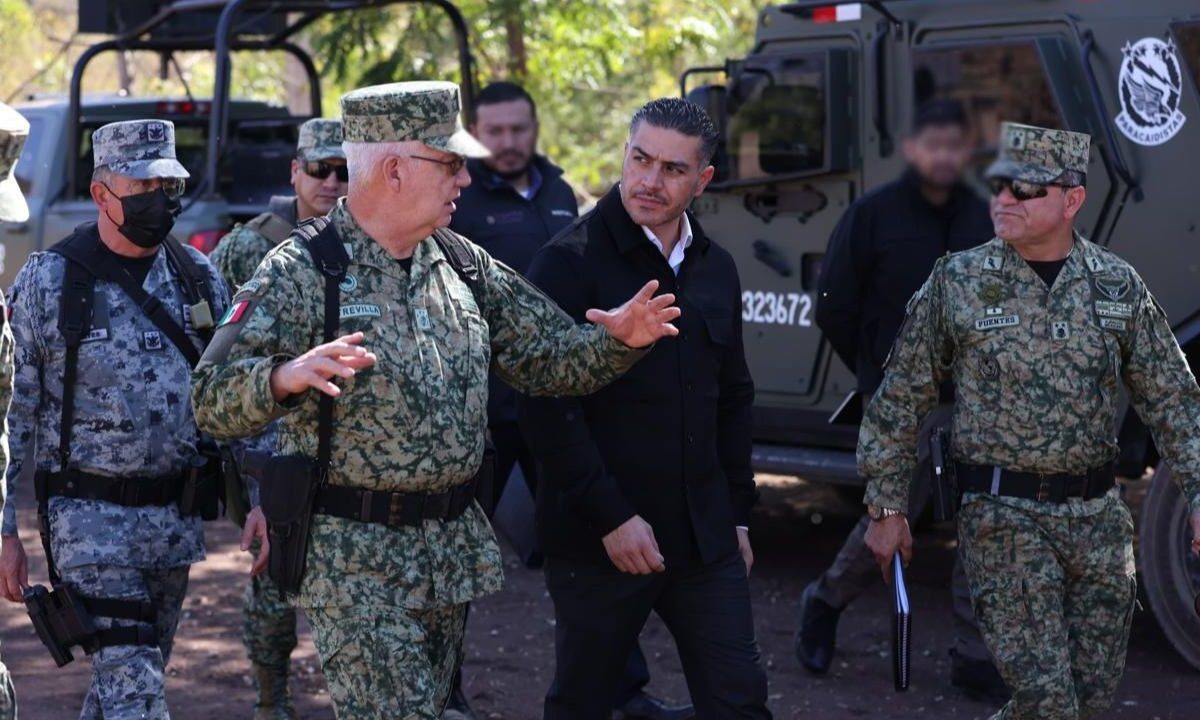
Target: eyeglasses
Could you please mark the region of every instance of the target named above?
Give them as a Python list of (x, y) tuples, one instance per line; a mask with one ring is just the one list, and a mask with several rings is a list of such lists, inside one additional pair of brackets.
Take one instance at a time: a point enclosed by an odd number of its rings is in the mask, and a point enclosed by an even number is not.
[(309, 161), (304, 164), (304, 170), (306, 174), (315, 179), (324, 180), (328, 178), (330, 174), (335, 173), (339, 182), (348, 182), (348, 166), (344, 164), (334, 164), (323, 161)]
[[(182, 178), (159, 178), (161, 188), (168, 199), (172, 201), (178, 201), (183, 195), (186, 188), (186, 181)], [(106, 183), (100, 182), (114, 197), (124, 197), (117, 195)], [(153, 189), (144, 192), (153, 192)], [(139, 193), (129, 193), (132, 194), (141, 194)]]
[(1042, 184), (1008, 178), (997, 177), (988, 180), (988, 185), (993, 196), (999, 196), (1006, 188), (1017, 201), (1024, 201), (1046, 197), (1049, 192), (1048, 188), (1052, 186), (1067, 188), (1075, 187), (1058, 183), (1050, 183)]
[(456, 156), (452, 159), (446, 160), (425, 156), (417, 155), (409, 155), (408, 157), (445, 166), (449, 169), (452, 175), (457, 175), (466, 164), (466, 158), (462, 156)]

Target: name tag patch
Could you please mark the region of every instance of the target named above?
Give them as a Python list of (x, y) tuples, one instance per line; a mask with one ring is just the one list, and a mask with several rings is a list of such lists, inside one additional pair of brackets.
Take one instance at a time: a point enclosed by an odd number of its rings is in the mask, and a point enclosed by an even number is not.
[(360, 303), (341, 306), (339, 313), (340, 319), (345, 319), (357, 317), (381, 317), (382, 314), (380, 306), (372, 304)]
[(990, 330), (1000, 328), (1015, 326), (1021, 322), (1018, 315), (1009, 315), (1005, 316), (991, 317), (975, 321), (975, 330)]
[(1098, 316), (1105, 317), (1123, 319), (1130, 319), (1132, 316), (1132, 304), (1103, 301), (1095, 301), (1095, 309)]
[(1106, 318), (1102, 317), (1099, 320), (1101, 328), (1124, 332), (1127, 328), (1127, 324), (1125, 320)]
[(81, 343), (85, 343), (105, 340), (109, 339), (109, 333), (107, 328), (100, 327), (102, 328), (94, 328), (91, 330), (82, 338)]

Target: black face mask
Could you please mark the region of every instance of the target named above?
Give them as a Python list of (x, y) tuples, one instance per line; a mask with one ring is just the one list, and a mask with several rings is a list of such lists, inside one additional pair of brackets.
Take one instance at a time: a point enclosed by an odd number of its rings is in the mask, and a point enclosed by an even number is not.
[(160, 245), (173, 227), (176, 215), (180, 212), (180, 202), (169, 198), (161, 187), (152, 191), (119, 197), (124, 215), (124, 222), (118, 226), (118, 231), (126, 238), (136, 245), (143, 248), (154, 248)]

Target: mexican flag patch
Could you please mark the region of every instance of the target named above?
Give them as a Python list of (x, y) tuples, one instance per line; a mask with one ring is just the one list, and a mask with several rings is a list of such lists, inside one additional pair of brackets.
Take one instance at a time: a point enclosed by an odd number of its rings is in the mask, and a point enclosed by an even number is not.
[(229, 308), (219, 323), (218, 327), (222, 327), (226, 325), (239, 323), (245, 315), (251, 304), (251, 300), (243, 300), (236, 303)]

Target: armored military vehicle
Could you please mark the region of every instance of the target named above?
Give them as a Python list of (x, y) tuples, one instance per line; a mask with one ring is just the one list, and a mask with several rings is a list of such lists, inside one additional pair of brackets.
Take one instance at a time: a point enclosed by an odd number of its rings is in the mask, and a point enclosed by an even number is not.
[[(904, 164), (897, 147), (918, 104), (932, 98), (956, 98), (966, 106), (979, 148), (979, 170), (994, 153), (1000, 123), (1007, 120), (1086, 132), (1093, 137), (1087, 204), (1078, 225), (1085, 235), (1133, 263), (1163, 305), (1190, 360), (1200, 363), (1200, 207), (1193, 177), (1200, 150), (1200, 4), (1192, 0), (898, 0), (886, 2), (795, 2), (765, 9), (759, 14), (755, 43), (745, 57), (685, 72), (681, 92), (707, 107), (724, 133), (716, 180), (694, 206), (709, 232), (734, 254), (741, 273), (746, 350), (756, 385), (756, 468), (853, 485), (856, 424), (840, 409), (856, 384), (814, 325), (817, 279), (829, 236), (847, 206), (865, 191), (899, 176)], [(1148, 601), (1173, 646), (1200, 669), (1200, 621), (1192, 602), (1200, 587), (1200, 563), (1187, 552), (1190, 538), (1185, 505), (1164, 464), (1158, 466), (1140, 515), (1140, 565)], [(1122, 473), (1137, 477), (1158, 460), (1148, 433), (1131, 411), (1120, 425)]]

